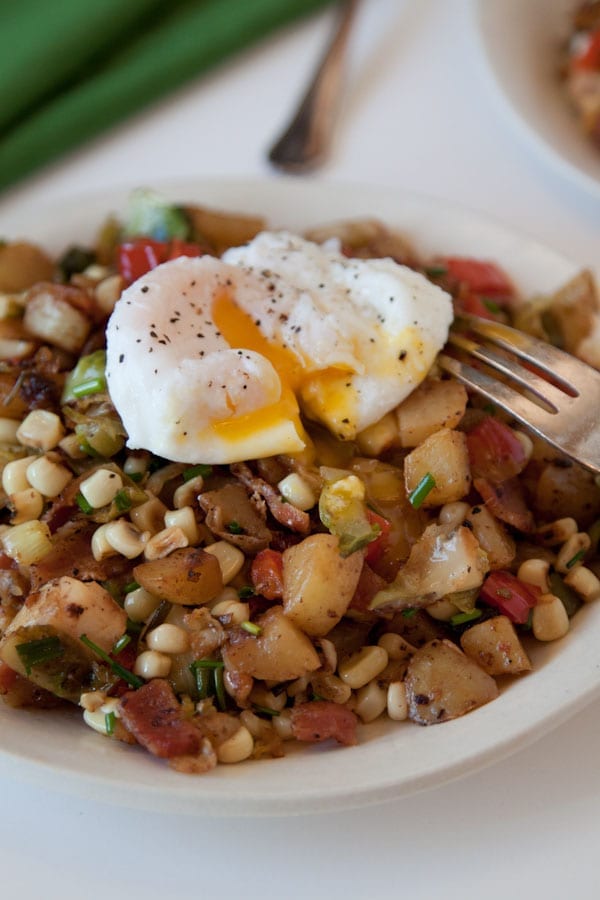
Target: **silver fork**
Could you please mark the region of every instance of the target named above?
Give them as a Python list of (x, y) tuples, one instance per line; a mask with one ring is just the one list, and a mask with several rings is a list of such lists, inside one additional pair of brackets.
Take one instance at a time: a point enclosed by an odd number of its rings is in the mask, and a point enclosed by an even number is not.
[[(466, 315), (457, 321), (458, 328), (465, 327), (465, 331), (453, 329), (450, 334), (448, 344), (457, 353), (456, 358), (445, 352), (438, 357), (440, 366), (468, 387), (491, 401), (535, 434), (595, 474), (600, 474), (600, 372), (563, 351), (501, 323)], [(487, 372), (468, 363), (469, 358), (477, 360), (488, 369), (501, 374), (508, 383), (502, 381)]]

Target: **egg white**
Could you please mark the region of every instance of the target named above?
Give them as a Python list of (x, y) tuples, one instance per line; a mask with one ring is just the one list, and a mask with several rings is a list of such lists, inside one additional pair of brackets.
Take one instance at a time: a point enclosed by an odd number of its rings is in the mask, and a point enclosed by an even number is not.
[(176, 259), (153, 269), (124, 291), (107, 325), (107, 379), (110, 395), (127, 431), (129, 447), (147, 449), (166, 458), (184, 462), (226, 463), (303, 450), (306, 440), (299, 409), (343, 439), (351, 439), (396, 406), (422, 381), (446, 340), (452, 316), (451, 297), (417, 273), (388, 259), (368, 260), (346, 258), (333, 246), (320, 246), (288, 233), (261, 232), (249, 245), (228, 250), (220, 260), (208, 256)]

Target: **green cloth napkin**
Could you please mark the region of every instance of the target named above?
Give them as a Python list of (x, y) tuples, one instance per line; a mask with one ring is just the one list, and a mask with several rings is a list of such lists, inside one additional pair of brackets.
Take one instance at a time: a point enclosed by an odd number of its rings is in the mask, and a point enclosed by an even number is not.
[(270, 31), (328, 4), (331, 0), (145, 0), (4, 0), (0, 5), (0, 187), (2, 190), (27, 174), (137, 111), (235, 52), (266, 36)]

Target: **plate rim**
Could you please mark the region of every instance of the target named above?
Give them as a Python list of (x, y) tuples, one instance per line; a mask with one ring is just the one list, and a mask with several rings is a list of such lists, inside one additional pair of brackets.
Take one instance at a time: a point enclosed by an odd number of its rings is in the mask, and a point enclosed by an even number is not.
[[(480, 65), (490, 90), (514, 131), (535, 156), (541, 157), (551, 170), (567, 181), (576, 185), (586, 193), (592, 192), (595, 196), (600, 196), (600, 152), (598, 153), (599, 161), (599, 175), (595, 176), (579, 165), (567, 153), (563, 152), (535, 128), (514, 102), (509, 90), (507, 89), (503, 75), (489, 51), (491, 36), (484, 23), (485, 18), (494, 0), (468, 0), (471, 28), (474, 35)], [(573, 134), (577, 132), (578, 125), (574, 117), (573, 122)], [(565, 110), (568, 102), (565, 97)], [(586, 144), (583, 134), (581, 140)]]
[[(97, 770), (85, 771), (68, 765), (69, 757), (53, 761), (22, 755), (8, 746), (0, 731), (0, 762), (14, 775), (55, 789), (127, 807), (208, 816), (282, 816), (333, 811), (372, 805), (436, 787), (475, 772), (510, 755), (543, 736), (600, 695), (600, 668), (584, 687), (575, 679), (558, 704), (556, 694), (549, 697), (554, 703), (516, 733), (503, 734), (491, 743), (478, 737), (470, 751), (444, 766), (403, 776), (390, 766), (402, 749), (402, 740), (386, 737), (393, 727), (386, 729), (385, 749), (377, 736), (356, 748), (305, 748), (302, 758), (314, 760), (322, 782), (294, 785), (274, 795), (262, 792), (267, 776), (257, 771), (286, 763), (278, 760), (248, 763), (250, 781), (258, 781), (260, 789), (240, 791), (240, 782), (232, 767), (213, 779), (213, 773), (195, 780), (167, 771), (167, 777), (161, 777), (163, 763), (132, 754), (145, 774), (136, 784), (125, 784), (123, 778), (99, 774)], [(365, 209), (376, 200), (379, 207), (397, 207), (397, 215), (391, 223), (402, 231), (403, 207), (423, 215), (436, 214), (436, 228), (445, 229), (450, 222), (472, 227), (489, 242), (501, 238), (512, 249), (522, 245), (525, 257), (555, 261), (557, 270), (573, 273), (580, 268), (556, 251), (482, 213), (431, 196), (378, 185), (322, 181), (317, 178), (300, 181), (290, 178), (218, 178), (156, 180), (152, 187), (183, 202), (191, 192), (193, 199), (224, 196), (240, 198), (240, 211), (252, 211), (246, 206), (250, 196), (268, 197), (271, 207), (291, 202), (290, 197), (304, 198), (310, 208), (324, 204), (330, 209), (342, 196), (344, 209), (352, 203), (351, 196), (360, 197), (359, 208)], [(114, 204), (123, 202), (135, 185), (108, 191), (21, 207), (20, 219), (35, 213), (39, 229), (43, 216), (61, 210), (61, 219), (68, 218), (70, 207), (93, 209), (100, 203), (108, 214)], [(444, 724), (444, 732), (407, 725), (415, 735), (437, 733), (443, 746), (445, 735), (459, 746), (471, 729), (463, 723), (487, 722), (500, 699), (463, 718)], [(324, 783), (331, 773), (350, 769), (351, 758), (361, 767), (365, 757), (381, 765), (382, 755), (389, 768), (360, 784), (341, 781)], [(128, 748), (102, 747), (101, 756), (125, 758)], [(88, 732), (80, 743), (87, 750), (95, 741), (93, 753), (100, 747), (100, 737)], [(600, 606), (597, 613), (586, 609), (600, 634)], [(333, 214), (322, 216), (312, 224), (337, 218)], [(6, 710), (0, 709), (0, 726), (6, 718)], [(20, 719), (29, 713), (13, 711)], [(300, 759), (300, 752), (284, 759)], [(5, 219), (0, 207), (0, 228)], [(304, 771), (294, 763), (291, 770)]]

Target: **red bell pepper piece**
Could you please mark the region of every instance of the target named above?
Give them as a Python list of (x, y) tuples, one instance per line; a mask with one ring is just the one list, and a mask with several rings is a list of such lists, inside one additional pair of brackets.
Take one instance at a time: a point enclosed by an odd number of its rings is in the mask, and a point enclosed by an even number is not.
[(586, 71), (600, 70), (600, 28), (591, 32), (579, 53), (577, 53), (572, 57), (570, 65), (572, 69), (577, 70), (588, 70)]
[(380, 534), (372, 541), (367, 545), (365, 553), (365, 562), (372, 565), (378, 562), (381, 558), (386, 548), (388, 542), (391, 526), (388, 520), (367, 508), (366, 515), (368, 520), (371, 525), (378, 525), (380, 529)]
[(445, 267), (450, 278), (466, 284), (472, 293), (500, 300), (512, 299), (514, 295), (514, 288), (508, 277), (499, 266), (494, 263), (465, 257), (444, 257), (441, 262)]
[(193, 257), (202, 255), (204, 251), (199, 244), (178, 239), (167, 242), (145, 237), (140, 237), (120, 244), (118, 248), (118, 264), (119, 272), (126, 283), (130, 284), (152, 269), (164, 262), (183, 256)]
[(491, 573), (484, 582), (480, 592), (480, 598), (484, 603), (497, 609), (514, 623), (519, 624), (525, 624), (528, 620), (531, 609), (536, 606), (541, 592), (537, 586), (525, 583), (507, 571), (498, 570)]
[(256, 592), (269, 600), (281, 599), (283, 592), (283, 558), (280, 552), (268, 548), (258, 552), (252, 563), (250, 575), (253, 586)]

